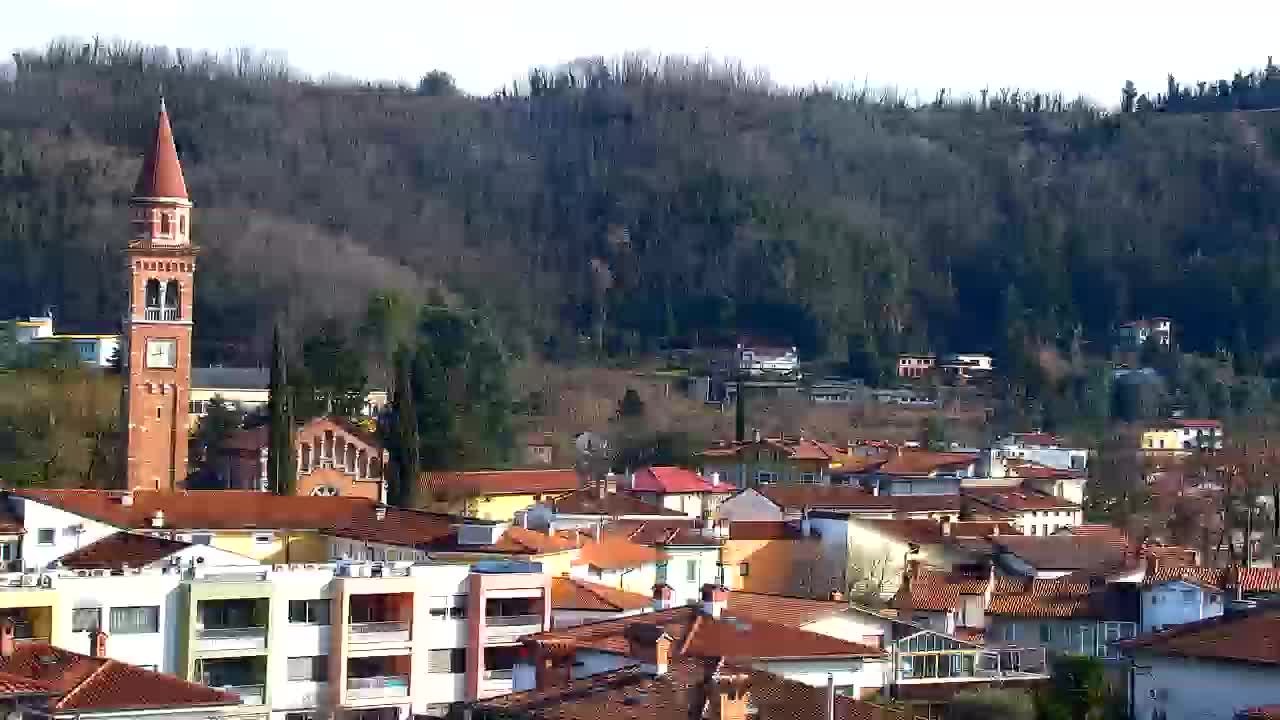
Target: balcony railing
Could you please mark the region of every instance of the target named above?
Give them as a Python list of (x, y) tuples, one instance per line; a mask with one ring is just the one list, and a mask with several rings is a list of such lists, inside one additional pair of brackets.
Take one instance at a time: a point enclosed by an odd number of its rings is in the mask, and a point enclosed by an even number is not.
[(250, 627), (220, 628), (202, 628), (198, 630), (198, 637), (201, 639), (223, 639), (246, 638), (256, 638), (265, 637), (267, 628), (252, 626)]
[(379, 642), (402, 640), (408, 640), (410, 636), (410, 623), (405, 621), (383, 621), (379, 622), (370, 622), (352, 623), (349, 632), (349, 636), (352, 641)]
[(537, 625), (541, 625), (543, 618), (541, 615), (531, 614), (526, 615), (511, 615), (507, 616), (487, 615), (485, 619), (486, 625), (492, 627), (503, 627)]
[(241, 699), (242, 705), (262, 705), (265, 701), (265, 686), (260, 684), (258, 685), (235, 685), (221, 686), (224, 691), (238, 695)]
[(163, 308), (163, 320), (170, 321), (174, 321), (179, 319), (179, 308)]
[(161, 320), (161, 308), (157, 307), (146, 307), (144, 313), (144, 320)]
[(196, 650), (207, 651), (234, 650), (251, 650), (264, 649), (266, 645), (267, 628), (263, 627), (238, 627), (234, 628), (199, 628), (196, 633)]
[(486, 680), (513, 680), (514, 674), (514, 669), (486, 669), (482, 677)]
[(396, 675), (394, 676), (380, 676), (357, 678), (348, 678), (347, 685), (347, 694), (349, 699), (361, 699), (399, 697), (408, 697), (409, 676)]

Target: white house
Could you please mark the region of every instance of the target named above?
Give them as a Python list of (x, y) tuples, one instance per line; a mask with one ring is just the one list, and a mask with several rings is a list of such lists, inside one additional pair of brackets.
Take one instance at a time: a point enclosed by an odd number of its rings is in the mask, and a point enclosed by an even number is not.
[(1133, 657), (1132, 677), (1134, 717), (1143, 720), (1233, 720), (1237, 713), (1246, 709), (1280, 703), (1280, 647), (1274, 640), (1280, 633), (1280, 610), (1270, 608), (1244, 613), (1230, 612), (1224, 616), (1170, 629), (1162, 633), (1145, 635), (1120, 645)]
[(750, 341), (740, 341), (736, 348), (738, 370), (752, 375), (792, 375), (797, 372), (799, 364), (797, 348), (793, 346), (771, 346)]
[(1209, 582), (1199, 568), (1161, 568), (1153, 572), (1149, 571), (1143, 586), (1141, 604), (1141, 632), (1146, 633), (1159, 631), (1166, 628), (1220, 616), (1224, 613), (1225, 591)]
[(83, 364), (93, 367), (110, 367), (120, 347), (120, 334), (94, 334), (88, 333), (66, 334), (55, 333), (52, 314), (15, 319), (4, 323), (13, 329), (15, 339), (20, 344), (27, 344), (49, 346), (60, 344), (65, 344), (73, 350)]

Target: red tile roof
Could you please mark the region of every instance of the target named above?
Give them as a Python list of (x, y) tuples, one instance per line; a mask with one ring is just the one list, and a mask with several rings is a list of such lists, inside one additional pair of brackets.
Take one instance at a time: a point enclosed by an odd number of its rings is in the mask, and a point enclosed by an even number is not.
[(1220, 420), (1206, 419), (1172, 419), (1170, 422), (1174, 425), (1180, 427), (1193, 429), (1198, 428), (1221, 428), (1222, 424)]
[(579, 515), (596, 515), (610, 517), (642, 516), (665, 517), (689, 517), (683, 513), (650, 503), (626, 494), (606, 493), (602, 500), (594, 487), (570, 492), (554, 499), (549, 503), (556, 514)]
[(798, 628), (848, 610), (851, 606), (847, 602), (741, 591), (730, 591), (725, 611), (726, 615), (748, 619), (757, 619)]
[[(705, 716), (714, 681), (720, 675), (736, 675), (743, 679), (750, 703), (761, 720), (828, 720), (826, 688), (810, 686), (762, 671), (729, 666), (721, 659), (687, 658), (673, 662), (665, 673), (656, 676), (634, 665), (541, 689), (509, 694), (478, 702), (475, 706), (483, 715), (523, 720), (698, 720)], [(836, 695), (832, 720), (907, 720), (899, 712), (841, 695)]]
[(1014, 476), (1026, 479), (1076, 479), (1083, 478), (1083, 472), (1075, 470), (1056, 468), (1029, 461), (1009, 463), (1006, 469)]
[(179, 162), (167, 113), (162, 105), (158, 115), (155, 134), (145, 156), (134, 190), (134, 198), (172, 198), (189, 199), (182, 170)]
[(903, 611), (917, 610), (937, 612), (960, 609), (963, 595), (976, 595), (985, 593), (991, 576), (957, 572), (949, 572), (918, 568), (908, 581), (900, 585), (891, 603), (893, 607)]
[(938, 521), (923, 519), (919, 520), (911, 519), (858, 519), (856, 524), (870, 529), (882, 535), (895, 538), (903, 542), (923, 545), (930, 544), (942, 544), (945, 537), (942, 532), (941, 525)]
[(599, 541), (593, 540), (590, 535), (580, 534), (575, 531), (560, 531), (559, 537), (569, 539), (581, 548), (578, 557), (573, 561), (574, 565), (593, 567), (604, 570), (613, 570), (639, 567), (660, 562), (667, 557), (666, 553), (656, 548), (634, 542), (624, 536), (612, 533), (603, 533)]
[(726, 611), (721, 618), (713, 618), (697, 608), (686, 606), (535, 634), (526, 637), (527, 643), (561, 647), (580, 648), (625, 655), (629, 650), (626, 628), (637, 623), (660, 626), (673, 640), (672, 657), (711, 657), (763, 659), (836, 657), (849, 658), (884, 658), (884, 652), (876, 648), (753, 617), (738, 618)]
[(653, 600), (648, 596), (574, 578), (561, 576), (551, 578), (551, 596), (553, 609), (558, 610), (613, 612), (620, 612), (651, 609)]
[(948, 524), (951, 537), (962, 538), (982, 538), (992, 535), (1021, 535), (1020, 529), (1010, 523), (997, 521), (953, 521)]
[(0, 658), (0, 673), (36, 681), (62, 697), (51, 708), (58, 711), (107, 711), (230, 705), (240, 706), (240, 698), (232, 694), (110, 659), (97, 658), (73, 652), (44, 643), (23, 643), (17, 645), (12, 655)]
[(507, 527), (493, 544), (459, 543), (459, 529), (465, 522), (491, 523), (426, 511), (387, 507), (381, 521), (373, 511), (355, 514), (345, 522), (323, 530), (326, 534), (356, 540), (414, 548), (432, 552), (488, 553), (506, 555), (538, 555), (571, 551), (576, 547), (576, 543), (563, 538), (515, 526)]
[(145, 535), (125, 532), (119, 532), (106, 537), (61, 557), (59, 563), (68, 569), (120, 569), (124, 567), (141, 568), (161, 560), (190, 546), (188, 543)]
[(1016, 441), (1026, 445), (1049, 446), (1056, 446), (1060, 445), (1061, 441), (1058, 437), (1050, 433), (1038, 432), (1025, 432), (1023, 433), (1011, 433)]
[(47, 683), (8, 673), (0, 672), (0, 696), (7, 697), (30, 695), (55, 695), (59, 694)]
[(156, 512), (162, 511), (165, 529), (319, 529), (343, 524), (355, 517), (372, 515), (374, 504), (371, 500), (352, 497), (282, 496), (256, 491), (218, 490), (167, 492), (140, 490), (132, 492), (133, 505), (122, 504), (122, 492), (94, 490), (16, 489), (9, 492), (15, 496), (38, 502), (124, 529), (150, 529)]
[(758, 442), (753, 441), (721, 443), (703, 451), (702, 455), (706, 457), (734, 457), (744, 450), (753, 448), (757, 446), (784, 453), (790, 460), (805, 460), (826, 461), (830, 463), (839, 463), (843, 466), (862, 462), (866, 458), (857, 458), (849, 454), (848, 448), (809, 438), (780, 437), (776, 438), (764, 438)]
[(660, 466), (643, 468), (634, 472), (630, 483), (626, 489), (636, 492), (669, 493), (727, 493), (736, 492), (737, 488), (729, 483), (714, 484), (696, 472), (678, 467)]
[(924, 476), (939, 472), (963, 468), (978, 462), (978, 453), (938, 452), (922, 450), (903, 449), (899, 452), (890, 454), (887, 461), (878, 467), (878, 472), (885, 475), (908, 476)]
[(1236, 717), (1245, 720), (1280, 720), (1280, 705), (1269, 705), (1250, 708), (1237, 713)]
[(997, 550), (1014, 554), (1038, 570), (1113, 570), (1136, 560), (1127, 548), (1114, 545), (1105, 537), (1062, 535), (1039, 536), (1002, 535), (989, 538)]
[(1032, 490), (980, 488), (982, 489), (965, 489), (964, 494), (974, 500), (998, 510), (1017, 512), (1047, 510), (1077, 510), (1081, 506), (1062, 498)]
[(860, 488), (851, 486), (836, 486), (809, 484), (774, 484), (757, 488), (758, 492), (781, 508), (786, 509), (801, 508), (843, 510), (892, 510), (895, 504), (890, 497), (876, 496)]
[(1236, 616), (1222, 616), (1197, 622), (1174, 626), (1164, 631), (1147, 635), (1122, 643), (1123, 647), (1159, 654), (1210, 660), (1234, 661), (1270, 665), (1280, 664), (1280, 610), (1272, 607)]
[(722, 539), (708, 528), (700, 527), (693, 518), (670, 519), (641, 521), (629, 520), (618, 521), (608, 526), (608, 531), (626, 536), (633, 542), (648, 545), (671, 546), (706, 547), (722, 545)]
[(452, 493), (468, 496), (501, 495), (506, 494), (551, 494), (569, 492), (579, 488), (579, 476), (574, 468), (562, 469), (508, 470), (496, 470), (465, 472), (428, 472), (421, 475), (420, 482), (426, 484), (428, 492), (434, 497)]

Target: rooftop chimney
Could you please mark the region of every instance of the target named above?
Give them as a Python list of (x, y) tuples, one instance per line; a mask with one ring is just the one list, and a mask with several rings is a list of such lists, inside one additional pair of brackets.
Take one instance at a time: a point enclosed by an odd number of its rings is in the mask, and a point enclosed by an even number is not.
[(0, 625), (0, 657), (8, 658), (13, 655), (15, 647), (15, 626), (14, 621), (10, 618), (6, 617)]
[(757, 428), (753, 430), (753, 442), (758, 443), (762, 442), (762, 434), (760, 429)]
[(843, 602), (845, 599), (844, 593), (838, 590), (834, 590), (829, 593), (829, 600), (836, 602)]
[(672, 587), (665, 583), (659, 583), (654, 586), (652, 596), (653, 601), (652, 604), (654, 611), (666, 610), (674, 607), (674, 591)]
[(126, 491), (120, 498), (120, 504), (123, 506), (132, 506), (134, 502), (134, 497), (132, 491)]
[(378, 504), (375, 509), (375, 519), (378, 521), (384, 521), (386, 517), (387, 507), (384, 505)]
[(941, 535), (945, 537), (950, 537), (952, 533), (951, 521), (947, 518), (944, 518), (939, 521)]
[(707, 691), (709, 720), (746, 720), (750, 699), (749, 676), (744, 673), (728, 673), (716, 672), (711, 679)]
[(107, 644), (108, 634), (99, 628), (94, 630), (89, 634), (91, 643), (90, 648), (90, 656), (97, 658), (107, 658)]
[(153, 528), (162, 528), (165, 522), (164, 513), (162, 510), (156, 510), (151, 519), (151, 524)]
[(640, 662), (641, 670), (656, 677), (664, 675), (669, 668), (672, 643), (672, 639), (660, 625), (645, 623), (635, 623), (627, 626), (624, 633), (628, 643), (628, 656)]
[(728, 592), (726, 588), (722, 586), (708, 583), (703, 586), (702, 591), (702, 610), (704, 614), (715, 618), (719, 618), (727, 605), (728, 596)]

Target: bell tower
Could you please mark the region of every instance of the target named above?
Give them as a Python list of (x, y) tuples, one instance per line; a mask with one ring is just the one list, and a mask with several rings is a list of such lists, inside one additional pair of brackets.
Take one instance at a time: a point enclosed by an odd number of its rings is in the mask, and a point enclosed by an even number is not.
[(122, 350), (123, 397), (121, 402), (127, 418), (126, 447), (126, 489), (177, 490), (186, 479), (188, 455), (188, 406), (191, 370), (192, 315), (196, 248), (190, 243), (190, 203), (167, 114), (162, 99), (153, 140), (149, 147), (130, 203), (132, 232), (125, 255), (129, 277), (128, 304), (123, 322), (125, 346)]

